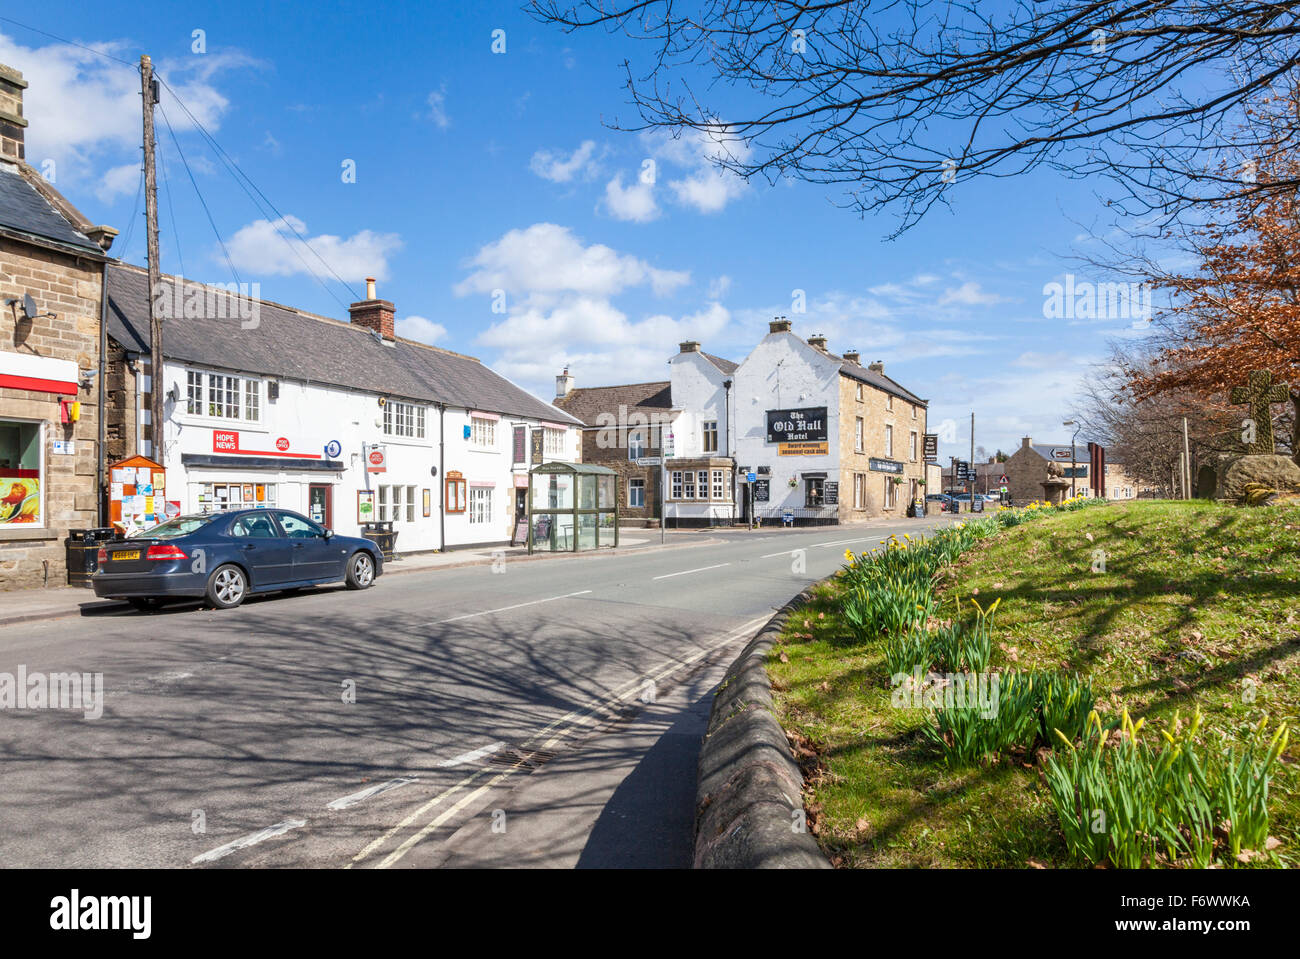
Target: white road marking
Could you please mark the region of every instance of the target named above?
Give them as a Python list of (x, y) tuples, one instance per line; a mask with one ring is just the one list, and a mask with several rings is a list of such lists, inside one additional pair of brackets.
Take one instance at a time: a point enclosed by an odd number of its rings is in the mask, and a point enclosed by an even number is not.
[(484, 747), (464, 753), (450, 759), (441, 761), (438, 766), (442, 768), (449, 768), (478, 760), (494, 753), (505, 746), (505, 742), (497, 742)]
[[(610, 710), (630, 694), (635, 695), (649, 681), (655, 681), (668, 673), (691, 664), (770, 620), (770, 614), (750, 621), (732, 630), (717, 642), (681, 661), (671, 661), (648, 677), (638, 677), (624, 683), (609, 694), (546, 725), (523, 744), (520, 751), (526, 754), (551, 747), (563, 737), (565, 726), (585, 724), (591, 717)], [(382, 835), (371, 842), (344, 867), (349, 869), (371, 855), (427, 812), (467, 787), (490, 771), (488, 766), (473, 773), (424, 804)], [(505, 779), (514, 771), (514, 766), (500, 773), (449, 808), (400, 845), (379, 864), (379, 868), (388, 868), (432, 832), (485, 791)], [(533, 744), (554, 730), (556, 734), (541, 746), (534, 748)]]
[(327, 808), (337, 810), (346, 809), (381, 793), (418, 781), (418, 778), (398, 778), (382, 783), (373, 785), (356, 793), (334, 800), (327, 804)]
[(759, 558), (770, 558), (778, 556), (789, 556), (798, 549), (805, 549), (845, 545), (852, 543), (870, 541), (881, 542), (885, 541), (885, 537), (863, 537), (859, 538), (814, 544), (804, 547), (795, 547), (777, 552), (763, 555)]
[(731, 563), (722, 563), (714, 565), (657, 576), (653, 577), (653, 581), (698, 572), (729, 566)]
[(424, 626), (438, 625), (460, 621), (467, 619), (526, 607), (592, 593), (591, 589), (538, 600), (521, 603), (495, 609), (466, 614), (439, 621), (417, 624), (416, 628)]
[(192, 864), (215, 861), (237, 851), (250, 847), (264, 841), (284, 834), (293, 829), (302, 827), (306, 825), (305, 820), (296, 820), (287, 820), (231, 842), (204, 853), (191, 860)]

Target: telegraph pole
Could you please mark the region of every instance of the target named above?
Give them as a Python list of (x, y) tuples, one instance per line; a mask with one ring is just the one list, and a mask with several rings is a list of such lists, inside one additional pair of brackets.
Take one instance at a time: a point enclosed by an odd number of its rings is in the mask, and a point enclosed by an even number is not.
[(161, 292), (161, 277), (159, 257), (154, 125), (154, 108), (158, 100), (158, 85), (154, 78), (151, 58), (142, 54), (140, 62), (142, 86), (143, 137), (147, 234), (148, 293), (150, 314), (151, 371), (150, 375), (151, 421), (151, 458), (162, 464), (164, 454), (163, 429), (163, 370), (162, 325), (158, 307), (158, 298)]

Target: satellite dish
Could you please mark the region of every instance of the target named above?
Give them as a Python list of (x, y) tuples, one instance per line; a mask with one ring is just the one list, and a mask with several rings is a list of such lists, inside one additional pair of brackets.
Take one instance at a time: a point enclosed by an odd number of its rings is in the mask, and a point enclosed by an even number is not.
[(29, 319), (33, 319), (37, 317), (39, 311), (36, 303), (33, 297), (29, 293), (25, 293), (23, 299), (25, 316)]

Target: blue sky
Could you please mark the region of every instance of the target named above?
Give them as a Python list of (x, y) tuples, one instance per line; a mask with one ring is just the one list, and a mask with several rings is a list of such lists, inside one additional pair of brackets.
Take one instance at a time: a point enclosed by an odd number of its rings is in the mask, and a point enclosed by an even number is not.
[[(581, 386), (664, 378), (679, 340), (699, 339), (709, 351), (740, 361), (779, 313), (804, 337), (823, 332), (836, 353), (855, 348), (931, 403), (931, 427), (956, 424), (942, 456), (967, 450), (970, 411), (976, 412), (976, 444), (1012, 451), (1022, 435), (1060, 442), (1078, 382), (1106, 352), (1106, 337), (1133, 335), (1128, 320), (1045, 319), (1043, 286), (1073, 272), (1080, 281), (1101, 279), (1069, 256), (1097, 248), (1089, 233), (1115, 234), (1099, 193), (1108, 187), (1045, 172), (955, 185), (951, 210), (935, 207), (922, 224), (892, 242), (889, 216), (863, 219), (834, 205), (844, 198), (833, 187), (741, 181), (717, 172), (707, 161), (718, 145), (694, 137), (675, 140), (609, 129), (615, 119), (631, 121), (621, 64), (630, 41), (600, 33), (567, 35), (533, 21), (511, 3), (437, 4), (386, 11), (373, 4), (258, 4), (233, 1), (201, 11), (172, 3), (129, 18), (109, 5), (50, 2), (23, 10), (17, 20), (132, 63), (149, 52), (159, 72), (245, 173), (352, 289), (337, 279), (268, 212), (253, 205), (168, 93), (161, 103), (241, 281), (259, 283), (262, 297), (342, 319), (369, 274), (397, 308), (401, 333), (475, 356), (549, 400), (556, 372), (567, 362)], [(59, 189), (92, 219), (123, 231), (113, 253), (143, 264), (138, 76), (133, 68), (0, 20), (0, 60), (25, 72), (28, 162), (50, 170)], [(160, 114), (160, 219), (164, 269), (209, 282), (235, 279)], [(505, 53), (493, 53), (493, 30), (505, 30)], [(795, 290), (804, 291), (806, 313), (796, 312)], [(653, 183), (642, 182), (646, 161), (653, 161)]]

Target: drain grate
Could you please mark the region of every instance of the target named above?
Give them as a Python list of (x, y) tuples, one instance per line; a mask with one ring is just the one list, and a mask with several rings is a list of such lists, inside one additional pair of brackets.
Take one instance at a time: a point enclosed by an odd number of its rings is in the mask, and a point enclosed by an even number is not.
[(506, 767), (536, 768), (553, 759), (557, 755), (554, 751), (540, 750), (525, 752), (509, 748), (504, 748), (494, 753), (488, 760), (489, 764)]

